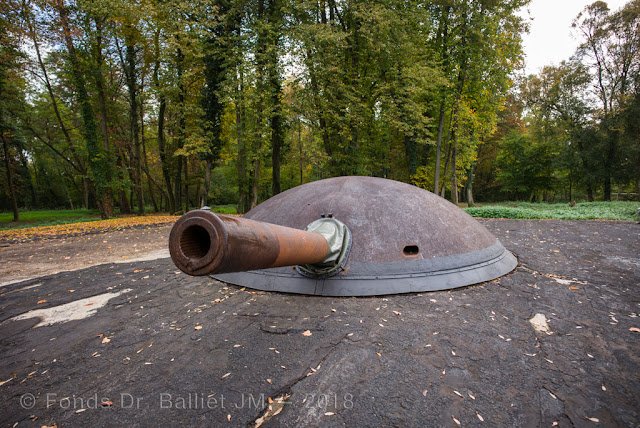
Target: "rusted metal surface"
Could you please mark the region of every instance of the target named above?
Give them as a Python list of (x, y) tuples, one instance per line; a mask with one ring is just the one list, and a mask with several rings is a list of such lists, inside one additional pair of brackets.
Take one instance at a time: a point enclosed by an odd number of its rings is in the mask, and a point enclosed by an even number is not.
[(330, 278), (312, 279), (303, 277), (290, 268), (285, 268), (217, 275), (213, 277), (226, 282), (266, 290), (334, 296), (373, 295), (448, 289), (490, 280), (510, 272), (517, 264), (516, 260), (485, 227), (456, 206), (436, 195), (408, 184), (379, 178), (365, 177), (338, 177), (309, 183), (286, 191), (264, 202), (246, 214), (244, 218), (300, 229), (324, 215), (331, 215), (346, 224), (353, 234), (351, 252), (343, 271)]
[(322, 235), (244, 218), (220, 215), (204, 210), (195, 210), (184, 215), (175, 224), (170, 232), (169, 246), (171, 257), (178, 268), (191, 275), (206, 275), (212, 273), (227, 273), (294, 265), (316, 263), (323, 260), (328, 250), (327, 242)]

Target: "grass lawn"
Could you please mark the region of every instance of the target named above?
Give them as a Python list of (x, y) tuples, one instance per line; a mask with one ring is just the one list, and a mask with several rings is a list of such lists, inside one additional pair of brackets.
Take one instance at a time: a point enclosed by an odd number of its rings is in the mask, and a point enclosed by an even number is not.
[(569, 207), (569, 203), (540, 203), (518, 202), (485, 203), (472, 207), (463, 208), (466, 212), (475, 217), (490, 218), (533, 219), (562, 219), (585, 220), (595, 219), (618, 220), (626, 220), (633, 221), (638, 220), (637, 213), (640, 206), (640, 202), (633, 202), (614, 201), (610, 202), (584, 202), (578, 203), (573, 207)]
[(235, 214), (237, 213), (236, 206), (235, 204), (230, 204), (226, 205), (214, 205), (211, 207), (211, 211), (215, 213), (226, 214)]
[(0, 229), (8, 229), (30, 227), (54, 225), (61, 224), (99, 220), (100, 214), (98, 210), (92, 210), (78, 209), (76, 210), (47, 210), (25, 211), (20, 211), (20, 221), (16, 223), (12, 222), (13, 216), (13, 212), (0, 212)]

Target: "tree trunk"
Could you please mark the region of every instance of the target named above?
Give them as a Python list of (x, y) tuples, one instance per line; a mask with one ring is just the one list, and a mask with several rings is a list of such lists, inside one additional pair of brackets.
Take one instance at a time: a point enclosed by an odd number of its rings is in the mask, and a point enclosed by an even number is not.
[(299, 117), (298, 120), (298, 137), (299, 159), (299, 165), (300, 179), (300, 183), (298, 184), (302, 185), (303, 181), (303, 148), (301, 138), (301, 127), (302, 121)]
[(282, 5), (276, 0), (269, 0), (269, 23), (272, 27), (275, 35), (273, 44), (268, 51), (267, 66), (269, 71), (268, 76), (272, 102), (271, 109), (271, 153), (272, 181), (271, 189), (274, 196), (280, 193), (280, 164), (281, 150), (284, 143), (284, 133), (282, 107), (282, 85), (280, 81), (280, 75), (278, 67), (278, 50), (280, 42), (280, 30), (282, 11)]
[(13, 218), (14, 223), (19, 221), (19, 213), (16, 194), (13, 182), (13, 179), (11, 169), (11, 160), (10, 162), (8, 143), (5, 137), (4, 132), (1, 132), (1, 136), (3, 144), (3, 148), (7, 179), (7, 182), (9, 190), (9, 194), (12, 202)]
[[(161, 193), (162, 192), (162, 188), (156, 184), (155, 180), (151, 176), (149, 169), (146, 148), (146, 144), (144, 120), (144, 109), (142, 97), (138, 97), (140, 98), (139, 103), (140, 133), (140, 138), (142, 150), (142, 167), (147, 177), (149, 193), (152, 202), (153, 208), (156, 213), (160, 211), (158, 204), (157, 204), (153, 190), (152, 184), (157, 186)], [(140, 88), (142, 92), (144, 85), (144, 79), (141, 79), (141, 83)]]
[(248, 203), (247, 192), (246, 165), (246, 133), (245, 122), (246, 114), (245, 109), (243, 73), (241, 64), (239, 70), (239, 85), (236, 86), (236, 137), (238, 145), (238, 154), (237, 167), (239, 192), (238, 211), (240, 213), (246, 212)]
[(134, 167), (134, 181), (137, 204), (137, 214), (143, 216), (145, 212), (142, 177), (142, 162), (138, 118), (138, 93), (135, 43), (132, 25), (125, 25), (126, 61), (125, 72), (129, 95), (129, 104), (130, 136), (133, 143), (134, 153), (133, 159)]
[(161, 163), (161, 167), (165, 185), (167, 197), (167, 210), (172, 214), (177, 211), (171, 180), (166, 152), (164, 133), (164, 126), (166, 106), (166, 101), (164, 93), (160, 86), (158, 73), (160, 65), (159, 29), (154, 35), (155, 62), (153, 76), (154, 84), (158, 93), (158, 100), (159, 104), (158, 111), (158, 115), (157, 136), (159, 155)]
[[(254, 164), (254, 168), (252, 178), (251, 192), (250, 209), (255, 208), (258, 204), (259, 182), (259, 178), (261, 163), (259, 157)], [(259, 147), (258, 150), (259, 152)]]
[(95, 79), (99, 102), (100, 116), (100, 124), (102, 133), (104, 149), (106, 153), (109, 153), (108, 117), (107, 113), (106, 96), (104, 86), (103, 66), (104, 60), (102, 50), (102, 20), (95, 18), (96, 29), (97, 33), (96, 40), (96, 64)]
[(407, 165), (409, 176), (410, 177), (416, 174), (419, 164), (418, 160), (417, 145), (415, 139), (405, 134), (403, 138), (404, 142), (406, 159), (407, 159)]
[[(62, 174), (61, 168), (59, 166), (56, 158), (54, 158), (54, 162), (56, 166), (56, 169), (59, 181), (62, 185), (65, 192), (65, 196), (67, 199), (71, 210), (74, 210), (74, 206), (73, 201), (70, 195), (69, 188), (69, 187)], [(34, 168), (35, 172), (36, 171), (38, 169)], [(36, 178), (36, 182), (36, 184), (38, 180)], [(37, 177), (37, 172), (36, 173), (36, 177)]]
[(435, 176), (434, 179), (434, 193), (438, 193), (440, 182), (440, 171), (441, 157), (442, 137), (444, 128), (445, 114), (445, 104), (446, 98), (444, 94), (440, 105), (440, 109), (438, 123), (438, 128), (436, 144)]
[(606, 174), (604, 182), (604, 200), (607, 201), (611, 201), (611, 175), (610, 171), (606, 171)]
[(473, 191), (473, 187), (474, 171), (475, 163), (472, 163), (471, 167), (468, 169), (467, 176), (467, 180), (465, 184), (466, 198), (467, 203), (469, 207), (473, 206), (474, 204)]
[(184, 177), (185, 185), (184, 183), (185, 193), (185, 213), (189, 211), (190, 210), (189, 189), (189, 185), (188, 164), (188, 159), (185, 155), (184, 158)]
[(458, 186), (456, 165), (457, 159), (456, 160), (457, 152), (457, 142), (455, 136), (455, 128), (452, 133), (452, 139), (453, 139), (452, 143), (453, 147), (452, 151), (451, 170), (451, 197), (452, 203), (457, 204), (459, 203), (458, 196)]
[(201, 206), (208, 206), (208, 198), (210, 187), (211, 182), (212, 162), (206, 159), (205, 164), (205, 168), (204, 187), (201, 200)]
[(21, 166), (21, 170), (23, 175), (27, 177), (26, 181), (28, 186), (31, 199), (31, 209), (37, 208), (37, 200), (34, 186), (30, 170), (29, 169), (28, 161), (24, 153), (23, 147), (21, 143), (17, 151)]
[(274, 110), (271, 120), (271, 126), (272, 132), (271, 136), (272, 152), (272, 191), (273, 195), (279, 194), (281, 190), (281, 150), (284, 140), (283, 120), (282, 116), (281, 95), (281, 87), (278, 76), (272, 76), (272, 90), (275, 92), (273, 96)]
[(83, 193), (83, 205), (84, 209), (89, 209), (89, 202), (90, 186), (90, 182), (88, 177), (82, 177), (82, 181), (83, 185), (82, 189)]
[(168, 210), (171, 214), (177, 211), (175, 199), (167, 159), (164, 134), (164, 125), (166, 105), (166, 101), (164, 96), (162, 93), (159, 97), (158, 122), (158, 127), (157, 134), (159, 155), (161, 163), (161, 167), (166, 189)]
[(110, 198), (110, 171), (108, 160), (104, 158), (104, 152), (98, 142), (98, 134), (90, 98), (87, 91), (84, 77), (79, 60), (78, 60), (71, 36), (72, 32), (68, 20), (67, 12), (62, 0), (57, 0), (56, 7), (60, 17), (64, 40), (66, 45), (74, 81), (76, 96), (80, 105), (80, 111), (83, 123), (83, 131), (87, 153), (89, 160), (89, 167), (94, 183), (96, 194), (96, 201), (100, 210), (102, 218), (110, 218), (113, 214), (113, 204)]
[[(120, 214), (131, 214), (131, 210), (125, 189), (120, 185), (118, 191), (118, 203), (119, 201)], [(125, 169), (123, 166), (123, 161), (121, 153), (116, 152), (116, 165), (119, 170), (123, 172), (123, 178)]]
[(447, 142), (448, 144), (446, 157), (445, 158), (445, 162), (443, 174), (444, 179), (443, 177), (440, 193), (440, 197), (444, 198), (446, 193), (446, 178), (449, 170), (449, 166), (451, 157), (452, 146), (453, 145)]
[[(180, 47), (177, 50), (177, 72), (179, 91), (179, 104), (178, 108), (179, 122), (177, 144), (177, 149), (182, 149), (184, 145), (184, 140), (186, 132), (185, 109), (184, 110), (185, 96), (186, 92), (183, 80), (184, 64), (184, 55)], [(182, 196), (182, 166), (183, 162), (182, 159), (178, 159), (175, 183), (175, 200), (181, 210), (183, 201)], [(176, 36), (176, 42), (180, 42), (179, 36)]]

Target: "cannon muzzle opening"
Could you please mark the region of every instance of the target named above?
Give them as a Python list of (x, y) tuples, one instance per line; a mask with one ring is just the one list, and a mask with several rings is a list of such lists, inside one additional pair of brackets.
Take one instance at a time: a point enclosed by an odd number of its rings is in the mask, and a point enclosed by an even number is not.
[(176, 222), (170, 233), (169, 246), (171, 257), (178, 268), (189, 275), (201, 275), (238, 272), (287, 266), (298, 266), (300, 274), (310, 276), (328, 276), (338, 272), (346, 260), (349, 247), (345, 242), (350, 236), (347, 228), (335, 219), (321, 219), (309, 225), (306, 231), (243, 218), (215, 214), (206, 210), (195, 210), (184, 215)]

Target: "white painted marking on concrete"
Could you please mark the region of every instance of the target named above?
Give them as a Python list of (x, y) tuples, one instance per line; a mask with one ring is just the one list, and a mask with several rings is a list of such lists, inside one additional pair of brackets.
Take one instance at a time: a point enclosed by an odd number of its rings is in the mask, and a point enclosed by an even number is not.
[(42, 282), (27, 286), (14, 290), (8, 292), (5, 294), (10, 294), (18, 292), (27, 290), (33, 288), (38, 287), (44, 284), (43, 282)]
[[(28, 277), (24, 276), (26, 277), (18, 277), (15, 279), (8, 281), (4, 282), (0, 282), (0, 288), (17, 283), (23, 282), (26, 281), (37, 278), (39, 277)], [(41, 275), (44, 276), (46, 275)]]
[(95, 314), (99, 308), (103, 307), (112, 299), (122, 294), (132, 291), (132, 289), (125, 289), (115, 293), (107, 293), (86, 298), (74, 301), (54, 307), (34, 310), (25, 313), (12, 318), (9, 320), (20, 320), (34, 318), (40, 318), (40, 322), (33, 327), (34, 328), (86, 318)]

